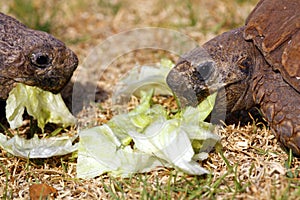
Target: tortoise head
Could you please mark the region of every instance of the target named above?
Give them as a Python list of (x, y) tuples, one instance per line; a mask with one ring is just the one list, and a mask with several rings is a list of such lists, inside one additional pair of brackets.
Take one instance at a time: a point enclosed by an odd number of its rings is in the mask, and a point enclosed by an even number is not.
[(244, 100), (248, 100), (243, 102), (245, 106), (251, 107), (253, 102), (251, 93), (249, 89), (251, 76), (255, 63), (255, 58), (256, 50), (253, 44), (244, 40), (243, 35), (243, 28), (239, 28), (222, 34), (205, 43), (202, 47), (198, 47), (182, 56), (174, 68), (169, 73), (167, 77), (167, 83), (176, 95), (179, 97), (181, 104), (195, 106), (210, 94), (222, 91), (224, 93), (218, 93), (218, 97), (217, 102), (226, 103), (226, 109), (230, 112), (237, 110), (239, 110), (242, 105), (238, 105), (238, 102)]
[(74, 52), (67, 48), (64, 43), (55, 38), (51, 35), (45, 32), (30, 29), (16, 20), (1, 13), (0, 18), (0, 27), (1, 31), (0, 36), (0, 75), (1, 91), (0, 98), (5, 99), (15, 83), (20, 82), (28, 85), (40, 87), (40, 88), (57, 94), (66, 84), (70, 79), (78, 64), (78, 59)]
[(26, 42), (27, 49), (22, 49), (21, 56), (23, 59), (23, 63), (18, 68), (18, 70), (22, 69), (22, 73), (17, 73), (19, 74), (12, 77), (16, 82), (21, 82), (28, 85), (40, 87), (41, 89), (56, 93), (60, 92), (65, 85), (67, 84), (71, 77), (78, 64), (78, 59), (74, 52), (65, 46), (65, 44), (48, 34), (43, 32), (35, 31), (35, 37), (31, 36), (31, 39), (27, 42), (32, 44), (28, 47)]

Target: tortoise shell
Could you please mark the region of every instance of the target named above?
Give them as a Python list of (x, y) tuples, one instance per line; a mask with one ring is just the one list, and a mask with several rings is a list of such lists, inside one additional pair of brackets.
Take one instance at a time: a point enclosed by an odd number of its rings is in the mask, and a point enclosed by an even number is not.
[(300, 92), (300, 0), (261, 0), (248, 17), (246, 21), (246, 25), (244, 33), (245, 40), (252, 40), (261, 52), (270, 66), (272, 66), (274, 70), (279, 70), (284, 80), (290, 84), (293, 88)]

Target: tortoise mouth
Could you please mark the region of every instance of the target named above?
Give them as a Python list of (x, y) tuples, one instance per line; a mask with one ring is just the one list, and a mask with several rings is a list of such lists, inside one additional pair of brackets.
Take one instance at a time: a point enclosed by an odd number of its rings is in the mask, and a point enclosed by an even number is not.
[(67, 81), (63, 80), (65, 79), (61, 77), (52, 77), (50, 78), (43, 78), (42, 80), (29, 78), (17, 78), (13, 79), (15, 82), (22, 83), (26, 85), (39, 87), (40, 88), (44, 90), (49, 91), (55, 94), (60, 92), (63, 88), (67, 82)]
[(50, 77), (52, 78), (44, 78), (40, 83), (38, 86), (40, 88), (44, 90), (49, 91), (55, 94), (59, 93), (64, 87), (65, 86), (69, 79), (60, 78), (56, 78)]
[(31, 86), (37, 87), (45, 91), (48, 91), (54, 94), (57, 94), (62, 91), (69, 81), (69, 79), (62, 78), (56, 77), (58, 78), (53, 77), (55, 78), (45, 78), (42, 80), (35, 80), (31, 79), (25, 80), (20, 78), (16, 79), (11, 79), (13, 82), (18, 83), (22, 83), (26, 85)]

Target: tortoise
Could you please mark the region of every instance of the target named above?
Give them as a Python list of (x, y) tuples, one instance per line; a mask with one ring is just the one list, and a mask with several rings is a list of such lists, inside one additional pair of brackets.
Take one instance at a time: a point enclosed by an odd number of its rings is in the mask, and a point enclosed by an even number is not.
[(75, 53), (67, 47), (64, 43), (45, 32), (31, 29), (15, 19), (0, 12), (0, 92), (0, 99), (3, 100), (7, 99), (9, 93), (16, 83), (20, 82), (27, 85), (40, 87), (41, 89), (56, 93), (60, 92), (69, 81), (78, 64), (78, 59)]
[(282, 147), (286, 150), (292, 150), (293, 154), (300, 157), (300, 11), (300, 0), (260, 0), (254, 9), (247, 18), (244, 26), (226, 32), (210, 40), (203, 45), (192, 50), (181, 56), (174, 68), (170, 71), (167, 77), (167, 82), (170, 87), (184, 105), (195, 105), (212, 92), (218, 91), (215, 108), (226, 109), (226, 118), (236, 111), (243, 110), (248, 110), (254, 107), (258, 108), (261, 114), (278, 140)]

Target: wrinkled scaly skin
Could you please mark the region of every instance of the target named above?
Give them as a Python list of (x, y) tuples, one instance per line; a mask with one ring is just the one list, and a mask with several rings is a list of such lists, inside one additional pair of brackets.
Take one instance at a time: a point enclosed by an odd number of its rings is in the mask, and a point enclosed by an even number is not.
[(244, 32), (244, 38), (249, 41), (253, 42), (263, 55), (266, 62), (255, 67), (257, 72), (253, 77), (253, 87), (255, 103), (260, 106), (261, 111), (269, 124), (271, 129), (277, 137), (281, 144), (288, 149), (292, 149), (295, 155), (300, 156), (300, 22), (300, 0), (261, 0), (246, 20), (246, 28)]
[(299, 92), (292, 87), (287, 82), (283, 80), (281, 73), (273, 71), (271, 67), (264, 61), (263, 65), (257, 66), (257, 72), (253, 77), (253, 82), (254, 100), (257, 105), (259, 105), (261, 111), (266, 120), (269, 124), (272, 131), (276, 136), (282, 146), (286, 149), (291, 149), (296, 156), (300, 157), (300, 96)]
[(49, 34), (44, 32), (30, 29), (18, 21), (0, 12), (0, 92), (0, 99), (4, 100), (7, 99), (9, 93), (14, 86), (15, 83), (19, 82), (33, 86), (37, 86), (43, 89), (57, 94), (67, 84), (78, 64), (77, 56), (71, 50), (66, 47), (64, 43), (58, 40)]
[[(214, 38), (203, 45), (182, 56), (176, 66), (172, 69), (167, 78), (168, 84), (183, 104), (195, 105), (212, 92), (217, 91), (219, 92), (215, 110), (222, 114), (225, 109), (227, 118), (237, 110), (247, 110), (255, 106), (259, 108), (264, 118), (269, 124), (271, 129), (276, 136), (282, 146), (287, 149), (291, 149), (296, 156), (300, 156), (300, 93), (298, 89), (300, 86), (299, 82), (300, 69), (299, 65), (300, 53), (300, 46), (298, 40), (300, 41), (299, 19), (299, 14), (300, 4), (298, 0), (262, 0), (257, 6), (266, 6), (261, 9), (255, 9), (254, 13), (259, 11), (262, 17), (258, 16), (252, 13), (246, 23), (246, 26), (227, 32)], [(276, 12), (276, 8), (283, 7), (285, 9), (294, 9), (298, 12)], [(282, 34), (274, 33), (276, 24), (281, 27)], [(267, 13), (270, 9), (273, 13), (274, 7), (275, 11), (272, 19)], [(282, 21), (290, 19), (290, 23), (284, 23), (278, 24), (277, 20)], [(284, 20), (280, 19), (280, 13), (283, 13)], [(275, 37), (285, 37), (291, 40), (277, 38)], [(263, 17), (269, 21), (259, 21), (263, 19)], [(292, 3), (294, 5), (283, 6)], [(276, 46), (271, 46), (272, 42)], [(261, 27), (259, 23), (263, 23)], [(265, 35), (262, 33), (266, 31)]]
[(253, 97), (250, 84), (254, 68), (254, 65), (261, 56), (259, 52), (251, 42), (246, 42), (243, 37), (243, 33), (244, 27), (227, 32), (213, 39), (201, 46), (182, 56), (178, 63), (170, 72), (167, 78), (167, 82), (173, 91), (180, 99), (181, 104), (186, 105), (196, 105), (213, 92), (218, 91), (218, 95), (215, 110), (222, 115), (225, 111), (227, 115), (236, 111), (245, 109), (247, 110), (254, 106)]

